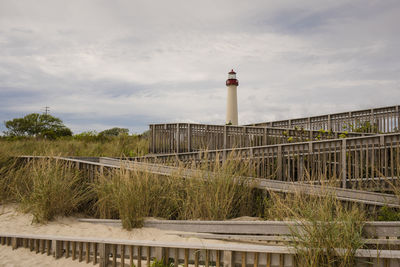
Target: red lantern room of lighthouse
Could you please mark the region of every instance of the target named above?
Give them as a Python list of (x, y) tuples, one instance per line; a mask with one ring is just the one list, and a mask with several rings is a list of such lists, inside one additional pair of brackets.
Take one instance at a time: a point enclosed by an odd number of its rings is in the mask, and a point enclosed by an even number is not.
[(226, 81), (226, 86), (233, 85), (239, 86), (238, 85), (239, 83), (237, 79), (236, 78), (236, 71), (235, 73), (233, 69), (228, 73), (228, 79)]

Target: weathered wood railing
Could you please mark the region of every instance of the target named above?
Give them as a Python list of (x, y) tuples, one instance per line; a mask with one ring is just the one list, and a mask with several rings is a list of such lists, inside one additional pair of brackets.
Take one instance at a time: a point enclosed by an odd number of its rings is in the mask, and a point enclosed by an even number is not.
[[(40, 253), (54, 256), (56, 258), (64, 257), (95, 264), (99, 263), (101, 267), (112, 266), (144, 266), (150, 267), (154, 261), (173, 262), (175, 267), (181, 264), (185, 267), (192, 266), (197, 267), (201, 265), (205, 266), (228, 267), (240, 266), (245, 267), (250, 264), (255, 267), (261, 266), (270, 267), (293, 267), (298, 265), (295, 251), (292, 247), (280, 246), (269, 246), (245, 244), (210, 244), (172, 243), (152, 241), (119, 240), (91, 238), (82, 238), (51, 236), (25, 235), (4, 233), (0, 233), (1, 245), (10, 245), (14, 249), (21, 247)], [(386, 250), (358, 249), (355, 254), (356, 260), (355, 266), (365, 266), (366, 262), (370, 262), (368, 266), (386, 266), (395, 267), (399, 266), (400, 251)]]
[[(335, 194), (338, 199), (349, 202), (354, 202), (366, 204), (372, 206), (381, 206), (400, 207), (400, 201), (395, 195), (371, 192), (359, 190), (338, 188), (334, 187), (296, 183), (248, 177), (241, 177), (258, 189), (276, 192), (295, 193), (300, 193), (310, 195), (325, 195), (329, 192)], [(182, 169), (169, 166), (139, 162), (125, 161), (121, 161), (117, 159), (107, 158), (99, 158), (97, 162), (80, 160), (75, 158), (31, 156), (23, 156), (24, 160), (32, 160), (46, 158), (64, 161), (80, 169), (83, 173), (83, 177), (90, 183), (95, 182), (100, 175), (113, 169), (118, 169), (122, 167), (129, 170), (134, 170), (153, 173), (158, 175), (169, 176), (178, 175), (183, 178), (198, 178), (204, 176), (204, 172), (199, 173), (199, 170), (193, 169)], [(212, 172), (207, 177), (212, 177)]]
[(289, 129), (285, 128), (241, 126), (196, 124), (189, 123), (171, 123), (167, 124), (150, 124), (150, 134), (149, 151), (154, 154), (188, 152), (203, 150), (209, 150), (235, 148), (257, 146), (318, 140), (333, 139), (341, 137), (352, 137), (368, 135), (371, 134), (344, 132), (336, 132), (320, 130)]
[[(293, 221), (214, 221), (182, 220), (168, 220), (146, 219), (144, 221), (144, 227), (156, 228), (161, 230), (190, 232), (201, 233), (228, 234), (255, 235), (270, 235), (274, 236), (283, 235), (291, 235), (294, 229), (301, 229), (302, 225), (300, 223)], [(400, 221), (366, 221), (363, 226), (363, 237), (367, 239), (385, 239), (393, 241), (398, 240), (400, 243)], [(84, 219), (77, 219), (81, 222), (85, 222), (103, 224), (110, 226), (122, 227), (121, 220), (111, 219)]]
[(327, 130), (331, 129), (334, 131), (351, 131), (351, 125), (356, 128), (362, 127), (369, 132), (377, 132), (386, 133), (399, 131), (400, 120), (399, 107), (398, 105), (396, 106), (382, 107), (377, 108), (330, 114), (308, 117), (284, 120), (249, 124), (249, 126), (262, 126), (279, 127), (290, 128), (297, 127), (312, 130), (317, 130), (322, 129)]
[[(387, 177), (396, 178), (391, 180), (398, 186), (398, 178), (400, 174), (400, 133), (388, 134), (349, 138), (295, 143), (231, 149), (215, 150), (200, 152), (179, 153), (130, 158), (132, 160), (177, 165), (196, 166), (205, 162), (209, 163), (225, 160), (231, 153), (243, 161), (248, 161), (252, 167), (248, 176), (262, 177), (284, 181), (295, 181), (318, 180), (332, 178), (342, 181), (342, 187), (348, 187), (347, 183), (348, 179), (367, 178), (374, 178), (381, 182), (387, 182)], [(352, 187), (358, 187), (357, 183), (352, 182)]]

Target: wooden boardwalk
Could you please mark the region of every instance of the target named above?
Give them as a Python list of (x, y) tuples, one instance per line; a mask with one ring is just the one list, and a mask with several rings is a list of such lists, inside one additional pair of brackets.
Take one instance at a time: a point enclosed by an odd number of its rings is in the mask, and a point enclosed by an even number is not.
[(372, 134), (366, 133), (338, 132), (319, 130), (290, 129), (286, 128), (269, 127), (236, 126), (224, 125), (213, 125), (186, 123), (171, 123), (167, 124), (150, 124), (149, 151), (155, 154), (189, 152), (203, 150), (225, 149), (268, 145), (330, 139), (336, 139), (340, 137), (356, 137)]
[[(253, 184), (257, 188), (274, 192), (301, 193), (312, 195), (325, 195), (328, 193), (334, 193), (338, 199), (345, 201), (361, 203), (374, 206), (381, 206), (400, 207), (400, 201), (395, 195), (370, 192), (359, 190), (349, 189), (307, 184), (298, 184), (291, 182), (280, 181), (248, 177), (238, 177), (238, 179), (244, 179)], [(30, 160), (44, 158), (51, 158), (68, 162), (73, 164), (85, 173), (88, 181), (92, 182), (96, 180), (99, 174), (103, 173), (105, 169), (113, 169), (122, 167), (126, 169), (143, 171), (166, 176), (176, 175), (185, 178), (195, 178), (202, 177), (203, 173), (199, 173), (199, 170), (193, 169), (181, 169), (176, 167), (150, 163), (126, 161), (122, 161), (117, 159), (107, 158), (99, 158), (98, 162), (81, 160), (77, 159), (61, 157), (44, 157), (26, 156), (22, 158)], [(208, 172), (209, 177), (212, 177), (212, 172)]]
[(308, 117), (284, 120), (256, 123), (247, 126), (266, 126), (275, 127), (292, 128), (297, 127), (312, 130), (318, 130), (320, 129), (338, 131), (352, 131), (348, 126), (353, 124), (355, 127), (366, 126), (365, 123), (369, 122), (370, 127), (364, 127), (368, 132), (385, 133), (396, 132), (400, 130), (400, 118), (399, 107), (398, 105), (392, 106), (344, 112)]
[[(334, 179), (342, 181), (342, 188), (362, 188), (361, 183), (353, 182), (349, 184), (350, 179), (355, 181), (373, 177), (372, 183), (378, 182), (387, 186), (383, 191), (400, 186), (398, 179), (393, 179), (400, 176), (400, 133), (367, 136), (296, 143), (227, 149), (182, 153), (160, 154), (150, 155), (142, 157), (131, 158), (131, 160), (171, 165), (197, 166), (205, 163), (210, 163), (227, 159), (229, 155), (239, 158), (244, 162), (248, 162), (251, 166), (249, 176), (292, 182), (313, 180)], [(389, 183), (387, 178), (392, 178), (393, 184)]]
[[(57, 258), (64, 257), (87, 263), (98, 264), (102, 267), (111, 266), (144, 266), (150, 267), (155, 260), (160, 260), (164, 262), (173, 262), (175, 266), (182, 265), (186, 267), (192, 266), (196, 267), (203, 266), (229, 267), (240, 266), (245, 267), (249, 265), (256, 267), (262, 266), (269, 267), (294, 267), (298, 265), (294, 248), (287, 246), (278, 246), (243, 244), (209, 244), (168, 242), (89, 238), (37, 235), (26, 235), (7, 233), (0, 233), (1, 245), (11, 245), (13, 249), (24, 248), (36, 253), (46, 254)], [(400, 266), (400, 251), (369, 249), (360, 249), (355, 252), (356, 260), (356, 266), (385, 266), (396, 267)]]

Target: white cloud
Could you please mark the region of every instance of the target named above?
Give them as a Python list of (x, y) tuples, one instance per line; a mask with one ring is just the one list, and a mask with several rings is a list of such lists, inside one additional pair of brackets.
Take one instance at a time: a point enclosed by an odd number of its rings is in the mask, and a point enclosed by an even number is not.
[(76, 131), (105, 128), (117, 124), (137, 131), (145, 129), (147, 123), (179, 121), (223, 123), (225, 115), (225, 74), (233, 67), (238, 71), (239, 85), (239, 120), (243, 123), (286, 118), (368, 107), (397, 104), (400, 96), (400, 34), (397, 24), (400, 5), (397, 1), (299, 1), (218, 1), (185, 1), (181, 0), (160, 2), (118, 1), (17, 1), (5, 0), (0, 2), (0, 121), (38, 110), (46, 105)]

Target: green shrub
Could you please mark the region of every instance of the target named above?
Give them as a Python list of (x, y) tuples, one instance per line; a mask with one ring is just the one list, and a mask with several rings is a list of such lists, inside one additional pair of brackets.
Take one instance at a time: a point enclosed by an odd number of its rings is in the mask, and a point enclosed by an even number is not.
[(378, 210), (378, 220), (381, 221), (400, 221), (400, 212), (386, 206), (383, 207)]

